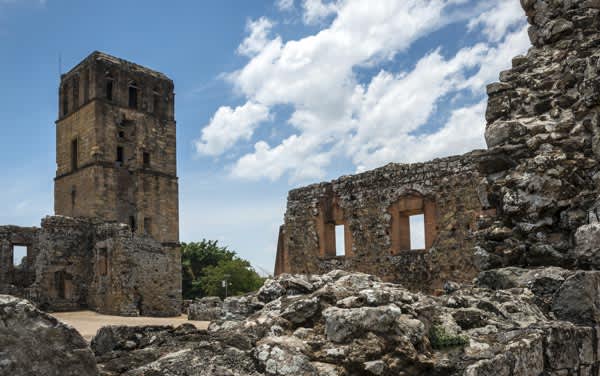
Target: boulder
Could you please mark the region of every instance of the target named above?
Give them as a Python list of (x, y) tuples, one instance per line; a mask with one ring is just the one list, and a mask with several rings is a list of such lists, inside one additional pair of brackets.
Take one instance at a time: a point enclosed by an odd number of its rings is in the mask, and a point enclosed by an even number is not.
[[(207, 332), (188, 325), (177, 327), (107, 327), (100, 330), (92, 343), (103, 376), (124, 375), (130, 376), (257, 375), (402, 375), (467, 375), (471, 376), (565, 374), (564, 370), (575, 370), (580, 375), (588, 375), (590, 370), (600, 368), (600, 361), (594, 353), (598, 313), (596, 309), (600, 288), (600, 272), (578, 272), (553, 267), (536, 269), (508, 268), (485, 271), (475, 285), (453, 285), (450, 293), (434, 297), (411, 292), (400, 286), (363, 273), (335, 272), (316, 277), (286, 275), (282, 284), (279, 278), (268, 281), (268, 286), (282, 286), (282, 294), (245, 319), (213, 322)], [(311, 283), (304, 293), (299, 293), (297, 281)], [(291, 286), (294, 281), (291, 295), (284, 285)], [(249, 295), (246, 301), (254, 301)]]
[(79, 333), (72, 327), (37, 309), (29, 302), (25, 300), (6, 295), (0, 295), (0, 374), (15, 376), (86, 376), (99, 375), (94, 356), (89, 346)]
[(600, 271), (579, 271), (570, 277), (563, 283), (554, 296), (552, 303), (552, 311), (557, 319), (571, 322), (580, 325), (594, 326), (600, 323)]
[(591, 224), (583, 225), (578, 228), (575, 233), (575, 246), (571, 252), (571, 256), (575, 261), (576, 264), (581, 267), (587, 267), (600, 268), (600, 223), (593, 223)]
[(368, 331), (387, 333), (392, 332), (396, 329), (396, 323), (402, 313), (399, 307), (393, 304), (381, 307), (365, 307), (349, 309), (338, 308), (336, 307), (329, 308), (323, 312), (326, 327), (325, 328), (326, 334), (328, 339), (334, 342), (343, 342), (354, 336), (359, 336)]
[(219, 297), (206, 297), (199, 299), (195, 300), (188, 308), (188, 320), (207, 321), (211, 321), (219, 319), (223, 316), (223, 303)]

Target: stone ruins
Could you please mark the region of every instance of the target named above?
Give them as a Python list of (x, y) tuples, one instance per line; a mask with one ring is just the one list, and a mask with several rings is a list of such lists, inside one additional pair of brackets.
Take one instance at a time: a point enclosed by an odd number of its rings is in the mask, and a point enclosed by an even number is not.
[[(600, 368), (600, 98), (600, 0), (520, 0), (530, 24), (529, 34), (533, 46), (526, 55), (513, 58), (513, 68), (500, 74), (500, 82), (489, 85), (486, 133), (487, 150), (411, 165), (391, 164), (379, 169), (291, 191), (279, 241), (276, 266), (277, 277), (266, 281), (258, 292), (226, 299), (204, 298), (189, 305), (189, 317), (213, 321), (206, 331), (186, 324), (180, 326), (102, 327), (88, 346), (78, 334), (24, 300), (0, 294), (0, 374), (55, 376), (197, 376), (361, 376), (600, 376)], [(167, 264), (156, 260), (172, 256), (159, 241), (139, 233), (144, 228), (86, 218), (48, 217), (40, 229), (1, 228), (3, 263), (13, 244), (30, 245), (30, 255), (24, 266), (2, 271), (1, 280), (18, 295), (28, 288), (37, 301), (50, 305), (81, 304), (142, 311), (164, 308), (155, 302), (179, 299), (178, 288), (148, 291), (159, 277), (162, 284), (178, 284), (157, 267), (180, 268), (176, 261)], [(422, 247), (411, 242), (411, 216), (423, 215), (424, 239)], [(336, 235), (344, 238), (344, 248), (337, 246)], [(104, 269), (110, 277), (110, 284), (103, 284)]]
[[(441, 289), (445, 280), (465, 281), (474, 278), (478, 271), (473, 261), (474, 235), (478, 219), (490, 210), (489, 205), (481, 201), (486, 189), (478, 166), (486, 157), (483, 151), (411, 165), (391, 164), (375, 170), (352, 176), (345, 176), (330, 183), (321, 183), (289, 192), (285, 222), (280, 231), (275, 273), (322, 274), (335, 269), (357, 271), (378, 275), (388, 281), (399, 283), (415, 289)], [(409, 216), (424, 215), (425, 235), (425, 249), (411, 249)], [(336, 256), (336, 226), (343, 226), (345, 238), (343, 256)]]
[[(179, 314), (181, 307), (181, 265), (179, 245), (178, 204), (178, 179), (176, 175), (176, 136), (173, 82), (163, 74), (99, 52), (94, 52), (69, 72), (61, 76), (59, 103), (59, 117), (56, 123), (56, 141), (55, 216), (43, 218), (41, 228), (0, 226), (0, 292), (28, 298), (45, 310), (75, 310), (86, 308), (109, 314), (170, 316)], [(13, 263), (15, 246), (26, 247), (26, 256), (19, 265)]]
[[(370, 273), (411, 288), (440, 293), (445, 281), (469, 282), (482, 270), (510, 265), (529, 266), (564, 266), (582, 268), (598, 268), (600, 261), (594, 254), (594, 241), (600, 238), (599, 210), (600, 176), (600, 117), (598, 109), (600, 94), (600, 61), (598, 35), (597, 1), (545, 1), (521, 0), (531, 25), (529, 32), (533, 47), (526, 56), (514, 57), (511, 69), (500, 74), (500, 82), (488, 85), (487, 125), (485, 135), (488, 149), (424, 163), (408, 164), (392, 164), (368, 172), (294, 190), (289, 193), (286, 213), (278, 244), (275, 273), (323, 273), (336, 269)], [(411, 248), (409, 217), (418, 214), (424, 215), (425, 248), (420, 250)], [(336, 250), (336, 226), (343, 226), (345, 250)]]

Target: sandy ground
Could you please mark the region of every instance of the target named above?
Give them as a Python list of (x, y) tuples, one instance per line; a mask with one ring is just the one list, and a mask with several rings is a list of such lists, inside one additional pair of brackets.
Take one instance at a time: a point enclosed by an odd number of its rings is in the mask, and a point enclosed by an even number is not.
[(193, 324), (200, 329), (206, 329), (210, 322), (198, 321), (188, 321), (186, 314), (179, 317), (162, 318), (152, 317), (127, 317), (104, 315), (91, 311), (78, 311), (76, 312), (67, 312), (53, 313), (51, 315), (72, 326), (88, 341), (96, 334), (97, 330), (103, 326), (112, 325), (138, 326), (153, 325), (168, 325), (177, 326), (184, 323), (189, 323)]

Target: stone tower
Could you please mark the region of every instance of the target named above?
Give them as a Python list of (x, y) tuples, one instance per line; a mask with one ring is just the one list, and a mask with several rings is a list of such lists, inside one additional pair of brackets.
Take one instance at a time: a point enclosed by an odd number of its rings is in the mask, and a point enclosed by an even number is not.
[(176, 166), (176, 125), (174, 117), (174, 82), (163, 74), (124, 60), (99, 52), (94, 52), (66, 74), (62, 74), (59, 92), (59, 115), (56, 124), (56, 153), (57, 171), (55, 181), (55, 211), (57, 215), (97, 218), (106, 221), (115, 221), (128, 224), (134, 233), (150, 235), (163, 244), (173, 244), (179, 241), (178, 208), (178, 182)]

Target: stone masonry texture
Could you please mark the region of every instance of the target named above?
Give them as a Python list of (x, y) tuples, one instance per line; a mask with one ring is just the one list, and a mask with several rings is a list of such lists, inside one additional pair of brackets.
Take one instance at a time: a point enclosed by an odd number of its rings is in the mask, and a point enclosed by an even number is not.
[[(276, 265), (276, 275), (284, 272), (321, 274), (334, 269), (354, 270), (381, 276), (385, 281), (396, 282), (415, 289), (441, 289), (445, 280), (471, 280), (477, 273), (472, 253), (464, 251), (474, 248), (476, 221), (488, 205), (479, 194), (483, 177), (478, 173), (478, 165), (485, 152), (475, 151), (466, 155), (407, 165), (393, 164), (357, 175), (342, 177), (329, 183), (322, 183), (294, 190), (289, 193), (285, 222), (280, 232), (279, 250)], [(410, 232), (407, 216), (424, 213), (426, 249), (412, 249), (405, 236)], [(330, 240), (334, 225), (345, 225), (347, 233), (345, 237), (345, 256), (336, 256), (334, 241)]]
[(600, 1), (543, 1), (521, 0), (530, 24), (529, 34), (533, 46), (525, 56), (514, 57), (511, 69), (500, 74), (500, 82), (488, 86), (489, 101), (487, 111), (486, 139), (489, 149), (487, 168), (481, 172), (486, 176), (487, 193), (490, 204), (496, 208), (497, 216), (486, 217), (481, 223), (479, 247), (476, 251), (484, 269), (507, 265), (520, 265), (524, 266), (551, 265), (581, 269), (598, 268), (600, 264), (592, 252), (599, 247), (598, 215), (600, 186), (600, 79)]
[[(52, 311), (64, 311), (88, 308), (101, 313), (134, 316), (140, 315), (155, 316), (174, 316), (179, 314), (181, 303), (181, 272), (180, 253), (178, 247), (166, 247), (150, 237), (133, 235), (127, 225), (80, 218), (54, 216), (45, 218), (42, 222), (42, 227), (38, 229), (11, 227), (0, 227), (0, 258), (11, 261), (3, 265), (11, 266), (0, 271), (0, 292), (28, 298), (41, 308)], [(28, 254), (23, 263), (17, 266), (12, 266), (12, 254), (14, 242), (27, 246)]]
[[(41, 228), (0, 227), (0, 292), (27, 298), (43, 309), (56, 311), (89, 308), (102, 313), (124, 315), (177, 316), (181, 309), (181, 259), (179, 245), (178, 200), (178, 182), (176, 164), (176, 132), (174, 116), (174, 84), (163, 74), (100, 52), (94, 52), (61, 78), (59, 93), (59, 117), (56, 123), (56, 141), (55, 216), (43, 218)], [(27, 246), (27, 255), (21, 265), (13, 265), (14, 246)]]
[[(468, 282), (481, 270), (510, 265), (596, 268), (600, 266), (600, 259), (594, 256), (600, 245), (600, 166), (597, 162), (600, 158), (600, 3), (595, 0), (570, 1), (520, 0), (530, 22), (529, 35), (533, 46), (526, 55), (514, 57), (511, 70), (500, 73), (500, 81), (488, 86), (487, 125), (485, 135), (488, 149), (430, 162), (410, 165), (393, 164), (371, 171), (291, 191), (279, 240), (275, 273), (322, 273), (336, 268), (371, 273), (412, 288), (437, 290), (447, 281)], [(413, 250), (406, 241), (406, 216), (398, 210), (425, 214), (426, 250)], [(331, 225), (347, 226), (345, 257), (331, 254)], [(411, 207), (410, 201), (420, 196), (425, 202), (420, 209)], [(431, 211), (427, 216), (427, 201)]]
[(57, 215), (90, 217), (129, 224), (136, 231), (148, 233), (162, 243), (178, 243), (178, 183), (176, 173), (176, 126), (174, 116), (174, 103), (173, 82), (164, 75), (140, 66), (96, 51), (61, 78), (59, 119), (56, 123), (56, 143), (57, 171), (55, 181), (55, 211)]

